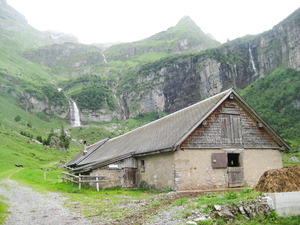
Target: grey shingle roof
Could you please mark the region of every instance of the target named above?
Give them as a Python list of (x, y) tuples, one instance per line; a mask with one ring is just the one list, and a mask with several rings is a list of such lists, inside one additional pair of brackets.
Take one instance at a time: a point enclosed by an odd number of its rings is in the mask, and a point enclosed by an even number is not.
[(122, 135), (109, 140), (103, 145), (79, 163), (78, 166), (80, 166), (96, 162), (101, 162), (112, 159), (119, 156), (124, 155), (130, 152), (135, 152), (135, 154), (139, 154), (166, 149), (173, 149), (178, 141), (183, 137), (202, 119), (212, 110), (223, 97), (231, 93), (232, 89), (227, 90), (200, 102), (188, 107), (162, 118), (134, 130)]
[(75, 165), (79, 163), (85, 158), (90, 155), (90, 154), (96, 150), (108, 140), (108, 138), (106, 138), (102, 140), (91, 145), (87, 147), (86, 146), (87, 153), (84, 157), (83, 152), (84, 151), (82, 151), (75, 156), (69, 161), (64, 165), (67, 166), (71, 166)]

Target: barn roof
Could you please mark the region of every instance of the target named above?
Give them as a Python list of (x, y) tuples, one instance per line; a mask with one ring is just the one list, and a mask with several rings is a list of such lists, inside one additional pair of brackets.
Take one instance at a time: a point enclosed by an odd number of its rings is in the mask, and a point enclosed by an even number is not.
[(171, 151), (176, 149), (185, 139), (189, 135), (226, 99), (232, 94), (237, 97), (238, 102), (257, 119), (265, 125), (267, 132), (271, 134), (280, 145), (290, 148), (275, 132), (233, 89), (229, 89), (195, 104), (159, 119), (122, 135), (106, 141), (95, 149), (88, 155), (76, 162), (76, 167), (87, 167), (84, 165), (94, 165), (99, 164), (104, 165), (106, 161), (108, 162), (114, 159), (128, 154), (133, 155), (149, 154), (161, 151)]
[(67, 166), (72, 166), (78, 164), (85, 158), (90, 155), (90, 154), (96, 150), (108, 140), (110, 139), (106, 138), (102, 140), (91, 145), (87, 147), (86, 148), (87, 153), (88, 154), (84, 155), (83, 154), (84, 151), (82, 151), (75, 156), (69, 161), (64, 165)]

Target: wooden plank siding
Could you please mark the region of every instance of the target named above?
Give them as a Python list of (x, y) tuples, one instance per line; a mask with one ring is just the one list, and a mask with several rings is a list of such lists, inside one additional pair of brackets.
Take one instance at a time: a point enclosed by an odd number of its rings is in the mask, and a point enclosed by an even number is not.
[(202, 124), (192, 132), (190, 136), (181, 144), (181, 148), (260, 148), (265, 149), (279, 148), (278, 144), (271, 137), (263, 128), (259, 128), (256, 121), (241, 107), (233, 100), (226, 99), (207, 119), (205, 123)]

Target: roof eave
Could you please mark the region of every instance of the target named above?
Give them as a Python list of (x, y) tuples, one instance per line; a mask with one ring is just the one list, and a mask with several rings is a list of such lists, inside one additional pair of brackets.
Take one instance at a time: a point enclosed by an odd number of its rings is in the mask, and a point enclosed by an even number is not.
[(267, 133), (273, 137), (277, 144), (281, 146), (281, 147), (283, 146), (286, 148), (282, 148), (279, 150), (283, 151), (287, 151), (291, 149), (291, 147), (287, 144), (285, 140), (282, 139), (270, 125), (268, 125), (268, 124), (246, 101), (233, 89), (233, 92), (237, 98), (255, 117), (257, 117), (260, 122), (262, 122), (262, 123), (266, 129)]
[(145, 152), (141, 153), (133, 153), (132, 155), (136, 157), (151, 155), (156, 154), (167, 152), (171, 152), (174, 150), (171, 148), (165, 148), (167, 149), (162, 149), (158, 150)]

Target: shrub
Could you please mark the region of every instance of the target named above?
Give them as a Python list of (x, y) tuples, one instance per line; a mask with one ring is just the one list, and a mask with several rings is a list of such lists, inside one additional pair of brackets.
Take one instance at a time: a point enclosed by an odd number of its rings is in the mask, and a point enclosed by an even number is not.
[(21, 116), (18, 115), (13, 119), (17, 122), (21, 121)]

